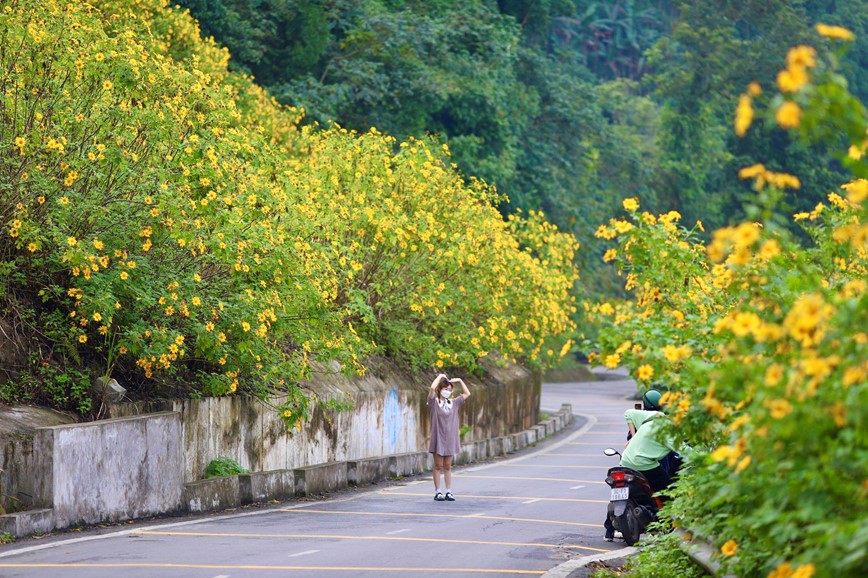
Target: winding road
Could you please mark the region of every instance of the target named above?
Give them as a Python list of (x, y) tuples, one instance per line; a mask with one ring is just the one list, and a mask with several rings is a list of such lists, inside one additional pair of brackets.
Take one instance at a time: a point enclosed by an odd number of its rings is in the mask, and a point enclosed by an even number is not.
[(603, 481), (607, 467), (616, 463), (601, 452), (606, 447), (622, 447), (625, 440), (624, 410), (632, 406), (633, 381), (609, 377), (605, 382), (543, 384), (541, 410), (554, 413), (564, 403), (571, 404), (576, 420), (561, 433), (502, 460), (456, 468), (453, 483), (456, 502), (434, 502), (430, 475), (345, 491), (320, 500), (299, 500), (216, 515), (145, 522), (23, 540), (0, 547), (0, 576), (7, 578), (175, 578), (226, 578), (288, 576), (310, 578), (404, 576), (562, 576), (571, 559), (600, 555), (625, 547), (623, 542), (604, 542), (602, 525), (610, 492)]

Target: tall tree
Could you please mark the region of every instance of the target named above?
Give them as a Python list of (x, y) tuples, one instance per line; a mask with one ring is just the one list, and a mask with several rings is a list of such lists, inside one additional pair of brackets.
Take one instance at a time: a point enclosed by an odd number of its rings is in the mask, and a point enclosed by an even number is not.
[(720, 0), (700, 4), (679, 0), (677, 22), (671, 35), (661, 39), (648, 54), (654, 72), (645, 80), (655, 87), (657, 97), (663, 105), (660, 146), (663, 155), (662, 168), (656, 187), (661, 195), (661, 202), (681, 212), (687, 222), (702, 219), (714, 227), (725, 224), (741, 210), (742, 201), (751, 189), (737, 179), (737, 170), (748, 163), (746, 152), (753, 158), (765, 158), (770, 167), (804, 175), (803, 191), (790, 192), (787, 200), (793, 208), (814, 203), (842, 178), (828, 156), (823, 168), (810, 159), (823, 151), (806, 151), (804, 145), (794, 143), (777, 128), (757, 126), (745, 141), (736, 138), (732, 129), (732, 118), (738, 96), (751, 80), (774, 78), (783, 65), (780, 56), (791, 46), (813, 38), (809, 19), (800, 3), (787, 0), (752, 0), (736, 3)]

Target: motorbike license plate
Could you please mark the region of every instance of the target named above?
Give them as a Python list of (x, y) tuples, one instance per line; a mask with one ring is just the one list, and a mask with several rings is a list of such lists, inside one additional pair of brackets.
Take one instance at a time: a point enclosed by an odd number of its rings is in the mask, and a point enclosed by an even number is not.
[(629, 496), (629, 487), (619, 487), (617, 488), (613, 488), (611, 492), (611, 501), (627, 500)]

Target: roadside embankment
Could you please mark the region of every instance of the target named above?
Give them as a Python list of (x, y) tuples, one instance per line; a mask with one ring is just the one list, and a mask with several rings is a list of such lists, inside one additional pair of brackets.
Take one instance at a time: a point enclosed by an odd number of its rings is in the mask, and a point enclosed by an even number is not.
[[(350, 485), (421, 473), (431, 468), (427, 445), (428, 424), (427, 391), (433, 375), (410, 376), (383, 362), (376, 371), (356, 380), (328, 373), (309, 385), (320, 399), (341, 395), (353, 398), (353, 409), (327, 415), (319, 409), (300, 431), (288, 432), (272, 408), (256, 399), (237, 396), (194, 400), (176, 400), (159, 404), (122, 404), (112, 407), (113, 418), (96, 422), (36, 427), (30, 439), (17, 439), (18, 448), (11, 461), (0, 462), (0, 486), (16, 511), (0, 516), (0, 532), (20, 536), (78, 525), (120, 521), (156, 515), (215, 510), (277, 498), (282, 499), (329, 492)], [(482, 379), (465, 378), (473, 393), (462, 413), (464, 433), (457, 464), (473, 462), (516, 451), (564, 428), (573, 417), (569, 405), (539, 424), (540, 376), (523, 367), (489, 365)], [(202, 480), (208, 462), (228, 456), (252, 473)]]

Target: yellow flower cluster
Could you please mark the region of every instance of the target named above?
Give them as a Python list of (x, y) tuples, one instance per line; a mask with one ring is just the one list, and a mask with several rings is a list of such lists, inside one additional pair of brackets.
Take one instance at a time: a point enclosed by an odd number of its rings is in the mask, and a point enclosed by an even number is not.
[(816, 66), (816, 51), (813, 47), (801, 45), (790, 49), (787, 55), (787, 68), (779, 72), (777, 78), (777, 85), (781, 92), (788, 93), (792, 93), (797, 91), (803, 87), (808, 81), (808, 70)]
[(811, 563), (799, 566), (794, 568), (790, 562), (783, 562), (774, 570), (768, 574), (767, 578), (812, 578), (816, 572), (816, 568), (815, 564)]
[(742, 168), (738, 174), (739, 178), (744, 179), (754, 179), (754, 188), (761, 191), (767, 184), (781, 189), (787, 188), (798, 189), (802, 186), (798, 177), (784, 173), (777, 173), (766, 169), (764, 165), (759, 163), (748, 167)]
[(847, 41), (853, 41), (855, 37), (851, 31), (843, 27), (826, 25), (827, 24), (818, 23), (815, 28), (818, 34), (831, 39)]

